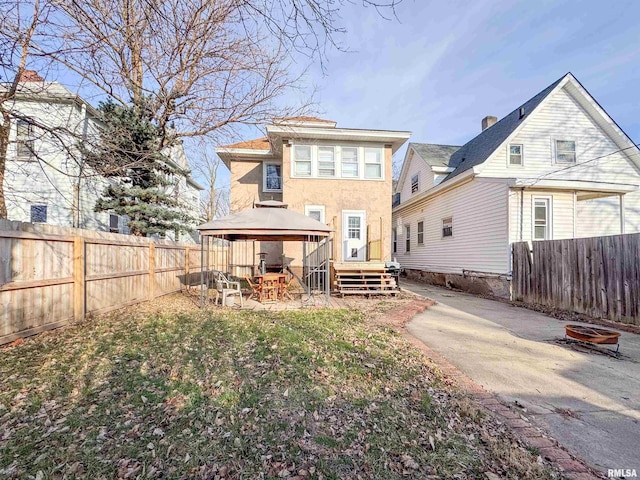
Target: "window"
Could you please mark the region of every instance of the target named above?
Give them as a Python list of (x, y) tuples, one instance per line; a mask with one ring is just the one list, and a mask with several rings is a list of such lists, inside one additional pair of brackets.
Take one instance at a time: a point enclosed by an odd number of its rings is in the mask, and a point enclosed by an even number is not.
[(509, 165), (515, 165), (519, 166), (523, 165), (523, 149), (522, 145), (513, 144), (509, 146)]
[(109, 232), (114, 233), (119, 233), (119, 217), (118, 215), (110, 214), (109, 219)]
[(547, 240), (551, 239), (550, 224), (550, 198), (534, 198), (533, 213), (534, 222), (533, 227), (533, 240)]
[(318, 147), (318, 177), (335, 177), (335, 150), (333, 146), (325, 147), (325, 146)]
[(47, 223), (47, 205), (31, 205), (31, 223)]
[(410, 225), (406, 225), (405, 228), (406, 237), (405, 242), (405, 252), (408, 253), (410, 252), (411, 246), (410, 238), (411, 234), (411, 230)]
[(425, 222), (421, 221), (417, 223), (417, 244), (419, 245), (423, 245), (424, 243), (424, 223)]
[(17, 157), (21, 159), (32, 159), (34, 155), (33, 125), (25, 120), (19, 119), (17, 122), (17, 133), (16, 137), (17, 145)]
[(341, 152), (341, 161), (342, 177), (352, 178), (356, 178), (359, 176), (358, 159), (358, 147), (342, 147)]
[(378, 179), (382, 178), (382, 150), (379, 148), (372, 148), (364, 147), (365, 167), (365, 178), (369, 178)]
[(574, 141), (562, 140), (556, 140), (556, 163), (576, 163), (576, 146)]
[(449, 217), (442, 220), (442, 237), (452, 237), (453, 233), (452, 217)]
[(411, 193), (415, 193), (418, 192), (419, 188), (419, 175), (418, 173), (411, 177)]
[(305, 205), (305, 215), (315, 219), (320, 222), (325, 223), (325, 207), (322, 205)]
[(305, 145), (295, 145), (293, 151), (294, 149), (294, 168), (295, 176), (299, 176), (302, 177), (307, 176), (311, 176), (312, 172), (311, 151), (311, 146)]
[(397, 253), (397, 230), (398, 229), (394, 228), (392, 230), (392, 243), (393, 253)]
[(348, 216), (348, 239), (360, 239), (361, 231), (361, 216)]
[(282, 191), (282, 184), (281, 165), (273, 163), (264, 163), (264, 191)]

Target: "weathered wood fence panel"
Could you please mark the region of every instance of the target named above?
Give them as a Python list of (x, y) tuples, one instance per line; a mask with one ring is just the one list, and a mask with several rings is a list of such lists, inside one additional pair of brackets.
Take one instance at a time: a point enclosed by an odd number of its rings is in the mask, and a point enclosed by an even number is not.
[(514, 300), (543, 305), (636, 325), (640, 325), (640, 234), (622, 235), (575, 239), (528, 242), (513, 243), (513, 254), (512, 296)]
[[(170, 241), (75, 229), (42, 224), (33, 224), (0, 220), (0, 344), (63, 325), (74, 319), (79, 320), (90, 314), (98, 314), (178, 291), (185, 286), (198, 284), (200, 276), (200, 245), (183, 245)], [(215, 270), (217, 266), (210, 261), (206, 268)]]

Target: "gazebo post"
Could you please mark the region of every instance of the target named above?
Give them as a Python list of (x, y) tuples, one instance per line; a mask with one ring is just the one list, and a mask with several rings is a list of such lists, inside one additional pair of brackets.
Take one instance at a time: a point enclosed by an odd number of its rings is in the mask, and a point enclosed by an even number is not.
[(327, 308), (330, 304), (330, 281), (331, 277), (330, 270), (330, 243), (327, 236), (324, 241), (325, 263), (325, 296)]
[(203, 308), (204, 306), (204, 242), (207, 237), (206, 235), (201, 235), (200, 248), (200, 267), (201, 271), (200, 280), (201, 281), (200, 286), (200, 307)]

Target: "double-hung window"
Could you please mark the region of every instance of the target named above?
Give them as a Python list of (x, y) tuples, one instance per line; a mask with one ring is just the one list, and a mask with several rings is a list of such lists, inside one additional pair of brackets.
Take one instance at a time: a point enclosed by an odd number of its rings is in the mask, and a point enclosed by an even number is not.
[(270, 192), (277, 191), (282, 191), (282, 182), (281, 165), (276, 163), (264, 163), (264, 191)]
[(575, 141), (565, 140), (556, 140), (556, 163), (576, 163), (576, 145)]
[(319, 146), (318, 149), (318, 177), (335, 177), (335, 148), (332, 146)]
[(295, 145), (293, 149), (294, 157), (294, 170), (295, 176), (300, 177), (310, 177), (312, 174), (312, 160), (311, 153), (312, 147), (309, 145)]
[(410, 252), (411, 248), (411, 229), (410, 225), (406, 225), (405, 228), (406, 237), (405, 242), (405, 252)]
[(453, 235), (453, 221), (452, 217), (447, 217), (442, 220), (442, 237), (452, 237)]
[(358, 147), (341, 147), (341, 173), (342, 177), (349, 178), (355, 178), (359, 177), (359, 170)]
[(523, 166), (523, 146), (520, 144), (510, 144), (509, 147), (509, 166)]
[(550, 207), (551, 203), (550, 198), (534, 198), (533, 203), (533, 217), (534, 221), (533, 228), (533, 240), (547, 240), (551, 239), (550, 224)]
[(17, 133), (16, 131), (17, 154), (17, 158), (23, 160), (29, 160), (33, 159), (34, 155), (33, 125), (29, 122), (19, 118), (16, 123)]
[(365, 171), (365, 178), (370, 179), (382, 179), (382, 150), (379, 148), (364, 147)]
[(417, 173), (411, 177), (411, 193), (415, 193), (418, 192), (419, 188), (419, 174)]
[(424, 223), (425, 222), (421, 221), (417, 223), (417, 244), (419, 245), (423, 245), (424, 243)]

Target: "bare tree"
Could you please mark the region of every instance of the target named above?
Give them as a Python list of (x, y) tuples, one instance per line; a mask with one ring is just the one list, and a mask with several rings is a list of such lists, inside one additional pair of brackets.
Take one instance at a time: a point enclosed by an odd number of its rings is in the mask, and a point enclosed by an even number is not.
[(223, 165), (220, 159), (211, 148), (211, 142), (204, 138), (199, 140), (198, 147), (194, 149), (196, 156), (192, 160), (195, 166), (195, 170), (203, 180), (205, 185), (205, 189), (201, 196), (203, 220), (208, 221), (230, 214), (229, 191), (228, 187), (224, 187), (219, 184), (220, 176), (220, 172)]
[[(165, 145), (169, 145), (176, 137), (206, 137), (212, 142), (230, 138), (239, 126), (264, 124), (274, 119), (308, 113), (311, 101), (303, 100), (296, 106), (281, 101), (286, 95), (303, 86), (300, 80), (309, 62), (315, 59), (323, 61), (327, 47), (342, 48), (339, 42), (340, 26), (339, 12), (350, 0), (60, 0), (44, 0), (4, 0), (7, 9), (0, 34), (0, 49), (12, 52), (6, 66), (3, 52), (3, 70), (12, 75), (14, 88), (7, 91), (2, 101), (10, 99), (30, 55), (41, 61), (54, 61), (120, 104), (146, 105), (152, 119), (162, 130)], [(391, 16), (395, 5), (402, 0), (361, 0), (363, 5), (376, 8), (381, 14)], [(9, 125), (4, 121), (6, 137), (0, 136), (0, 153), (7, 148)], [(0, 216), (6, 216), (6, 211), (0, 194)], [(213, 173), (204, 159), (204, 170)], [(30, 16), (23, 15), (28, 8), (33, 9)], [(40, 33), (37, 28), (42, 24), (47, 25)]]

